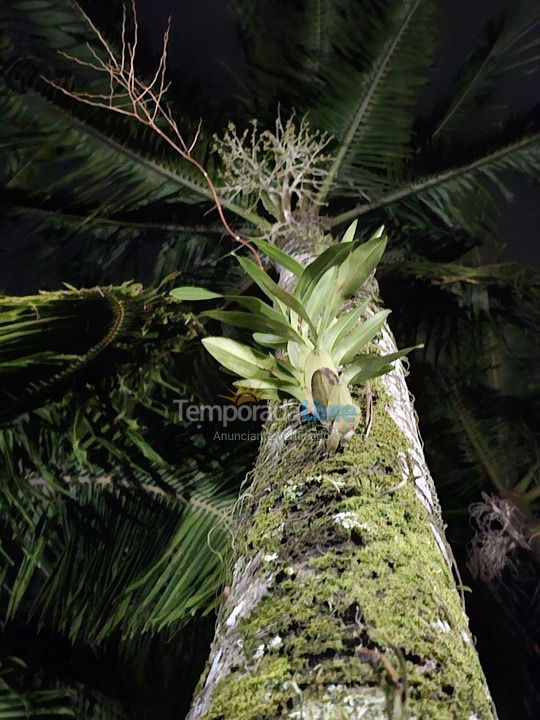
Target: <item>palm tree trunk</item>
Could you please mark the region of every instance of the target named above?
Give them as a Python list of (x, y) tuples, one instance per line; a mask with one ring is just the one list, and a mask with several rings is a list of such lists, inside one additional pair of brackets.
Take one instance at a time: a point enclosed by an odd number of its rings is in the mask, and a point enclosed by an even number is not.
[[(199, 684), (188, 720), (260, 720), (265, 719), (334, 720), (406, 718), (446, 720), (487, 720), (495, 715), (454, 577), (451, 553), (445, 540), (436, 494), (427, 468), (403, 366), (398, 362), (392, 372), (372, 383), (373, 417), (368, 436), (362, 425), (341, 452), (329, 458), (320, 457), (318, 429), (297, 421), (298, 410), (290, 405), (277, 406), (267, 424), (252, 481), (241, 498), (234, 548), (234, 567), (228, 595), (222, 603), (207, 669)], [(387, 326), (379, 344), (382, 352), (395, 352), (395, 342)], [(366, 397), (357, 399), (367, 409)]]

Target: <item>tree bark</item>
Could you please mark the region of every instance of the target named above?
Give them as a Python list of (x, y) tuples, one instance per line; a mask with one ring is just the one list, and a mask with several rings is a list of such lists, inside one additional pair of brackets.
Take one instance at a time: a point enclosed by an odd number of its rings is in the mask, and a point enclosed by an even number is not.
[[(221, 605), (208, 665), (197, 690), (188, 720), (334, 720), (406, 718), (420, 720), (489, 720), (495, 714), (453, 574), (453, 560), (444, 536), (437, 497), (425, 461), (412, 401), (406, 386), (404, 364), (397, 362), (394, 371), (372, 383), (373, 417), (369, 435), (362, 424), (341, 452), (327, 459), (320, 455), (320, 429), (299, 421), (295, 404), (276, 405), (264, 431), (259, 458), (239, 505), (230, 593)], [(378, 343), (381, 353), (395, 352), (395, 340), (386, 326)], [(367, 398), (360, 394), (357, 399), (367, 413)]]

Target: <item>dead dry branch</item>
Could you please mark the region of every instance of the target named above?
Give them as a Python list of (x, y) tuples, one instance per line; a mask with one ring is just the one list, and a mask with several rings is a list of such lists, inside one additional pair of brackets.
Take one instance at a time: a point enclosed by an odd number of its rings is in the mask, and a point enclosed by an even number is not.
[(124, 4), (122, 18), (120, 52), (116, 52), (86, 12), (79, 5), (79, 10), (98, 39), (102, 52), (97, 51), (90, 43), (86, 45), (93, 60), (84, 60), (60, 51), (63, 56), (78, 64), (107, 76), (109, 87), (108, 93), (94, 93), (72, 90), (45, 77), (46, 82), (65, 95), (90, 106), (111, 111), (132, 118), (150, 128), (184, 160), (194, 167), (203, 177), (222, 224), (226, 231), (234, 240), (247, 248), (262, 267), (260, 256), (250, 243), (235, 232), (227, 220), (216, 188), (205, 167), (194, 157), (193, 152), (200, 135), (202, 120), (192, 138), (186, 139), (166, 101), (166, 94), (170, 84), (166, 79), (168, 47), (171, 23), (170, 18), (163, 37), (163, 47), (160, 59), (151, 80), (145, 82), (138, 77), (136, 69), (139, 40), (139, 28), (135, 0), (131, 0), (132, 32), (128, 33), (128, 14)]

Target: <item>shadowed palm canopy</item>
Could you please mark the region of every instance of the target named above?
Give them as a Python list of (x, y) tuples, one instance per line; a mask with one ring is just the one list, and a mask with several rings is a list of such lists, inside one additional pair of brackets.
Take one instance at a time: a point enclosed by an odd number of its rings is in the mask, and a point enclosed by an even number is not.
[[(174, 280), (240, 296), (250, 284), (232, 255), (246, 251), (224, 231), (203, 176), (153, 130), (131, 118), (80, 102), (57, 88), (108, 96), (108, 78), (91, 66), (104, 52), (92, 20), (71, 0), (3, 0), (0, 10), (0, 214), (2, 219), (0, 295), (0, 574), (2, 578), (0, 678), (0, 715), (25, 718), (29, 709), (48, 718), (72, 712), (78, 717), (177, 717), (186, 707), (211, 634), (212, 614), (226, 578), (226, 556), (234, 529), (230, 516), (241, 484), (258, 449), (253, 441), (218, 442), (213, 427), (180, 421), (175, 399), (213, 403), (232, 386), (201, 348), (201, 336), (224, 333), (217, 320), (196, 318), (188, 304), (173, 303), (168, 294)], [(530, 599), (535, 590), (538, 478), (539, 383), (537, 342), (540, 280), (531, 270), (497, 261), (497, 213), (510, 196), (508, 183), (515, 172), (534, 178), (540, 169), (540, 119), (534, 107), (517, 113), (500, 103), (497, 92), (501, 79), (538, 71), (540, 63), (540, 13), (536, 2), (517, 2), (510, 13), (490, 19), (450, 80), (440, 80), (441, 13), (431, 0), (300, 0), (296, 2), (239, 0), (229, 9), (243, 52), (243, 72), (229, 97), (198, 88), (176, 64), (169, 74), (168, 107), (185, 137), (197, 137), (192, 156), (209, 172), (229, 224), (240, 237), (275, 239), (275, 216), (254, 188), (233, 195), (225, 190), (223, 165), (214, 147), (233, 121), (240, 137), (255, 117), (261, 133), (292, 116), (325, 139), (325, 171), (308, 204), (290, 206), (297, 225), (340, 235), (352, 220), (359, 219), (358, 237), (367, 237), (384, 223), (391, 240), (378, 275), (401, 344), (426, 343), (413, 362), (411, 382), (418, 399), (427, 450), (458, 551), (471, 539), (466, 509), (485, 493), (514, 500), (524, 517), (526, 541), (514, 560), (522, 569), (498, 599), (529, 636), (520, 659), (525, 692), (529, 692), (527, 662), (535, 654), (532, 612), (524, 629), (523, 596)], [(153, 42), (142, 31), (136, 73), (150, 79), (154, 60)], [(121, 48), (121, 4), (113, 3), (104, 35), (111, 48)], [(63, 650), (61, 661), (50, 654), (51, 643)]]

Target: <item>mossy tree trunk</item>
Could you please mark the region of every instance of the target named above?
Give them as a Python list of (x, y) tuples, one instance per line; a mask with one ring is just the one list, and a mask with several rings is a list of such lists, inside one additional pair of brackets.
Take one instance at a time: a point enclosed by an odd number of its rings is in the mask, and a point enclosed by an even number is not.
[[(317, 720), (409, 718), (443, 720), (488, 720), (494, 712), (453, 574), (451, 555), (444, 538), (436, 495), (427, 469), (403, 366), (397, 362), (394, 371), (372, 383), (373, 417), (369, 435), (361, 425), (353, 438), (334, 457), (322, 458), (319, 451), (320, 431), (298, 421), (298, 411), (293, 405), (276, 407), (273, 418), (267, 424), (252, 481), (241, 500), (235, 542), (235, 564), (229, 592), (220, 609), (216, 634), (206, 672), (201, 679), (188, 720), (270, 720), (276, 718)], [(387, 326), (379, 343), (382, 352), (396, 351), (393, 338)], [(366, 408), (366, 398), (361, 394), (357, 401)]]

